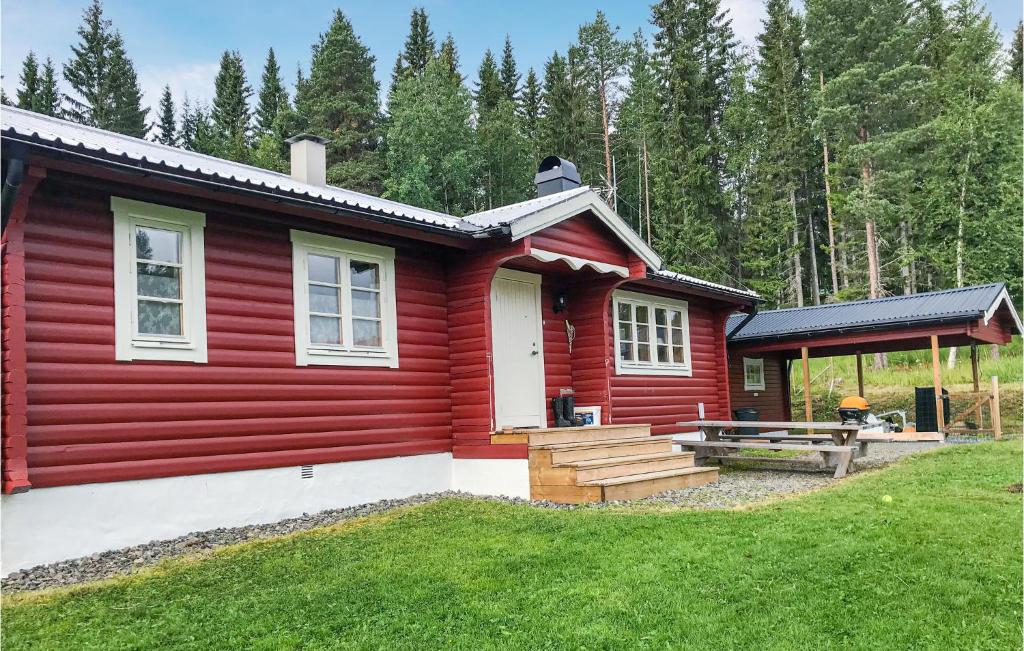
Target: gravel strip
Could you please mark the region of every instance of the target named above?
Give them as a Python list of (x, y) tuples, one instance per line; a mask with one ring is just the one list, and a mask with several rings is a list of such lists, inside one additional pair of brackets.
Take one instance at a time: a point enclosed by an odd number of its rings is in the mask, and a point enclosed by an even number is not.
[[(59, 587), (130, 574), (166, 559), (190, 555), (228, 545), (285, 535), (296, 532), (328, 526), (356, 518), (382, 513), (400, 507), (429, 503), (444, 499), (475, 499), (565, 510), (622, 506), (622, 502), (576, 506), (514, 498), (477, 496), (462, 492), (448, 491), (319, 512), (268, 524), (216, 529), (192, 533), (170, 540), (156, 541), (122, 549), (93, 554), (89, 556), (17, 571), (0, 580), (0, 591), (9, 592)], [(639, 505), (652, 504), (705, 509), (730, 508), (762, 501), (777, 496), (804, 492), (836, 483), (829, 473), (785, 470), (730, 470), (722, 473), (718, 482), (700, 487), (671, 491), (632, 502)], [(905, 455), (933, 447), (938, 444), (878, 443), (869, 446), (869, 455), (857, 461), (855, 470), (881, 466)]]

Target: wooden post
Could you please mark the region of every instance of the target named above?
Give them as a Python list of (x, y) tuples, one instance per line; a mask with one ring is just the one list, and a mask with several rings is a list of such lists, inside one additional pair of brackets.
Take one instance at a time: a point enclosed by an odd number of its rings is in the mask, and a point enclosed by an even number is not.
[(933, 378), (935, 397), (937, 428), (940, 433), (945, 429), (943, 408), (942, 391), (940, 367), (940, 357), (938, 339), (938, 335), (931, 335), (931, 341), (933, 372)]
[[(980, 393), (980, 388), (979, 367), (977, 345), (976, 343), (972, 343), (970, 348), (971, 352), (971, 362), (972, 370), (973, 390), (975, 394)], [(974, 412), (978, 428), (984, 428), (984, 416), (982, 407), (978, 406)], [(978, 399), (976, 395), (974, 399)]]
[(1002, 438), (999, 391), (998, 376), (992, 376), (991, 380), (992, 384), (991, 405), (991, 415), (993, 434), (995, 440), (999, 440)]
[(862, 355), (859, 350), (856, 354), (856, 365), (857, 377), (858, 395), (861, 397), (865, 397), (864, 382), (863, 374)]
[(801, 350), (804, 394), (805, 410), (805, 418), (807, 422), (813, 422), (813, 414), (810, 383), (809, 360), (809, 352), (807, 347), (802, 347)]

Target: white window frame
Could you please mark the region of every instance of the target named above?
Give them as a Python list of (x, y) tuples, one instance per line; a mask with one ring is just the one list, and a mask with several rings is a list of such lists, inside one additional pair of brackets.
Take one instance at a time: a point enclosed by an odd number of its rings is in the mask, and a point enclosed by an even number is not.
[[(395, 248), (291, 229), (293, 271), (294, 321), (297, 366), (325, 365), (399, 368), (397, 313), (395, 282)], [(343, 333), (342, 344), (337, 346), (312, 344), (310, 340), (309, 323), (308, 264), (307, 256), (311, 253), (341, 258), (341, 315)], [(352, 305), (350, 273), (348, 261), (352, 259), (375, 263), (380, 271), (379, 287), (382, 347), (361, 347), (352, 345)]]
[[(117, 197), (111, 197), (111, 207), (114, 219), (115, 358), (120, 361), (149, 360), (207, 363), (207, 347), (204, 234), (206, 219), (203, 213)], [(137, 268), (136, 263), (136, 226), (149, 227), (175, 231), (182, 234), (181, 267), (180, 285), (182, 296), (182, 337), (138, 334)]]
[[(658, 296), (617, 290), (613, 292), (612, 301), (615, 369), (617, 375), (639, 375), (692, 376), (692, 363), (688, 314), (688, 302), (684, 300), (666, 298)], [(650, 362), (621, 360), (620, 351), (619, 305), (625, 303), (635, 306), (646, 306), (648, 311)], [(684, 362), (681, 364), (673, 362), (657, 362), (657, 354), (655, 309), (678, 310), (681, 314)]]
[[(751, 358), (743, 357), (743, 366), (744, 390), (749, 391), (765, 391), (764, 363), (763, 358)], [(760, 383), (750, 383), (748, 380), (748, 371), (755, 368), (759, 371), (760, 379)]]

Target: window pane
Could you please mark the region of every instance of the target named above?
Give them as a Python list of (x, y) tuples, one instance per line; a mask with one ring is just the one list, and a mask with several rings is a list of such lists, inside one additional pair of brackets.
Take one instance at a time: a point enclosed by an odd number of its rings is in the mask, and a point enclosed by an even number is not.
[(643, 323), (644, 324), (649, 323), (648, 307), (643, 305), (637, 305), (635, 309), (636, 309), (636, 323), (639, 324)]
[(668, 336), (667, 332), (667, 328), (659, 325), (656, 329), (657, 344), (665, 344), (669, 343), (667, 338)]
[(619, 321), (619, 335), (620, 341), (632, 341), (632, 324), (628, 321)]
[(632, 350), (632, 343), (620, 343), (619, 350), (620, 359), (624, 361), (633, 361)]
[(684, 354), (682, 346), (673, 346), (672, 350), (673, 352), (673, 363), (680, 364), (684, 364)]
[(341, 319), (336, 317), (310, 316), (310, 341), (314, 344), (330, 344), (337, 345), (341, 343)]
[(333, 314), (340, 314), (340, 308), (339, 291), (337, 288), (318, 285), (310, 285), (309, 288), (310, 311)]
[(658, 363), (669, 363), (669, 347), (664, 345), (660, 345), (657, 347)]
[(381, 340), (381, 323), (378, 321), (371, 321), (359, 319), (352, 319), (354, 344), (358, 346), (374, 346), (378, 347), (382, 345)]
[(627, 303), (618, 303), (618, 319), (621, 321), (628, 321), (632, 320), (632, 316), (631, 305)]
[(378, 264), (353, 260), (350, 262), (351, 276), (351, 283), (353, 287), (359, 287), (373, 289), (379, 289), (379, 269)]
[(140, 334), (182, 336), (181, 304), (176, 303), (168, 303), (138, 300), (138, 330)]
[(682, 328), (682, 323), (681, 312), (677, 310), (670, 310), (669, 314), (670, 318), (670, 323), (673, 328)]
[(661, 308), (655, 308), (655, 316), (657, 325), (662, 326), (666, 325), (666, 313), (665, 309)]
[(638, 361), (643, 362), (650, 362), (650, 348), (649, 344), (644, 343), (638, 345)]
[(177, 299), (181, 298), (180, 287), (180, 268), (144, 263), (137, 263), (137, 292), (139, 296)]
[(146, 227), (136, 227), (136, 256), (140, 259), (174, 263), (181, 263), (180, 248), (182, 233), (175, 231)]
[(380, 318), (379, 299), (379, 294), (375, 292), (352, 290), (352, 306), (353, 316)]
[(637, 340), (640, 342), (647, 343), (650, 341), (649, 337), (650, 335), (649, 326), (645, 324), (642, 325), (638, 324), (637, 327)]
[(338, 258), (327, 256), (308, 254), (309, 280), (314, 281), (338, 284)]

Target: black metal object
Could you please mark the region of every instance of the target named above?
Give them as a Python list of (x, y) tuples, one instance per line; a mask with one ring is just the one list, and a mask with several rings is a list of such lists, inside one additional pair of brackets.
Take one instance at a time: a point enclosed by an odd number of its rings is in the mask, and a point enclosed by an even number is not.
[(566, 311), (568, 298), (567, 291), (564, 289), (560, 289), (556, 292), (554, 303), (552, 308), (554, 313), (560, 313)]
[(537, 188), (537, 193), (540, 197), (581, 187), (581, 179), (575, 165), (571, 162), (555, 156), (549, 156), (541, 161), (534, 181)]
[(753, 319), (758, 314), (758, 304), (756, 301), (752, 303), (752, 309), (738, 325), (729, 331), (726, 337), (727, 342), (731, 341), (733, 337), (742, 331), (743, 327)]
[(2, 197), (0, 197), (0, 230), (5, 230), (19, 190), (24, 178), (25, 162), (22, 153), (22, 157), (12, 157), (8, 163), (2, 189)]
[(584, 417), (575, 415), (575, 400), (573, 396), (561, 396), (552, 398), (552, 406), (555, 419), (555, 426), (559, 427), (582, 426)]
[[(915, 420), (917, 432), (938, 432), (938, 425), (934, 387), (915, 387)], [(943, 388), (942, 395), (943, 423), (948, 423), (950, 412), (949, 392)]]
[[(738, 421), (757, 421), (759, 418), (759, 412), (756, 408), (738, 408), (733, 410), (734, 418)], [(759, 434), (759, 429), (751, 427), (741, 427), (736, 429), (736, 434), (742, 436), (755, 436)]]

